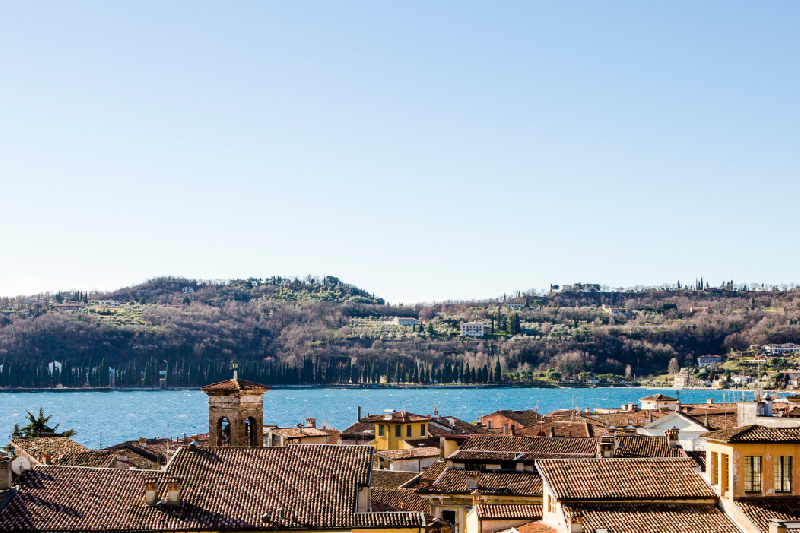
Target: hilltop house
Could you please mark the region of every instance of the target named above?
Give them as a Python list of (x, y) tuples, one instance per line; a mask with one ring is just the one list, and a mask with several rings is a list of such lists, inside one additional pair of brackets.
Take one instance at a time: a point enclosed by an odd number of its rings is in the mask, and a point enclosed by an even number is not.
[(483, 324), (473, 323), (462, 323), (461, 326), (461, 333), (460, 333), (462, 337), (482, 337), (486, 335), (489, 328)]

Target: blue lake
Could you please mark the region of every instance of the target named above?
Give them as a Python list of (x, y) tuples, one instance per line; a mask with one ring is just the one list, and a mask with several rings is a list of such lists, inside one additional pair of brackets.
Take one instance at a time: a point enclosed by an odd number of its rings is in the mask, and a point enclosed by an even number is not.
[[(358, 405), (362, 407), (362, 415), (382, 413), (384, 409), (406, 410), (420, 414), (431, 414), (437, 405), (439, 413), (471, 421), (482, 415), (501, 409), (533, 409), (545, 413), (561, 408), (616, 408), (645, 396), (661, 392), (674, 397), (679, 391), (667, 389), (614, 388), (579, 389), (489, 388), (484, 389), (447, 387), (443, 388), (376, 389), (319, 388), (307, 389), (272, 389), (264, 395), (264, 423), (293, 427), (309, 416), (338, 429), (344, 429), (356, 421)], [(25, 425), (25, 411), (36, 413), (41, 406), (47, 415), (52, 414), (51, 423), (61, 423), (60, 429), (74, 429), (78, 432), (74, 439), (89, 448), (100, 448), (141, 437), (173, 437), (207, 432), (207, 396), (200, 390), (176, 391), (42, 392), (0, 392), (0, 445), (6, 445), (14, 424)], [(716, 402), (741, 400), (743, 393), (731, 391), (681, 390), (678, 396), (683, 403), (698, 403), (712, 397)], [(746, 398), (752, 400), (753, 392), (746, 392)]]

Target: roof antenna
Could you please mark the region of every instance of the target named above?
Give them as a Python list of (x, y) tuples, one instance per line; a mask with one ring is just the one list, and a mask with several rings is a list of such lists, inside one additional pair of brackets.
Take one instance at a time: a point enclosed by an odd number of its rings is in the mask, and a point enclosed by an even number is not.
[(234, 358), (232, 362), (231, 366), (233, 370), (233, 380), (238, 380), (238, 364)]

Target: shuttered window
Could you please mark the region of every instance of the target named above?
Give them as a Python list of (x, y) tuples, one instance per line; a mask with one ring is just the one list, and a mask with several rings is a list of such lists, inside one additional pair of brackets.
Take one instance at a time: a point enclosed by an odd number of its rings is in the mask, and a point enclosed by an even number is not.
[(761, 456), (745, 456), (745, 464), (744, 487), (745, 492), (756, 492), (760, 493), (762, 489), (761, 484)]

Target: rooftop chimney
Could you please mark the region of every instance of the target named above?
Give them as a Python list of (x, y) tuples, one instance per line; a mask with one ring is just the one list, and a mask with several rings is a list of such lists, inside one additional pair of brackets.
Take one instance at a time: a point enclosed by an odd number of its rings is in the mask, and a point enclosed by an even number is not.
[(360, 421), (361, 419), (361, 408), (360, 404), (357, 408), (357, 421)]
[(8, 458), (0, 458), (0, 491), (6, 490), (11, 488), (12, 484), (12, 475), (11, 460)]
[(51, 465), (52, 463), (52, 455), (48, 452), (43, 452), (41, 456), (41, 463), (45, 465)]
[(473, 491), (478, 489), (479, 487), (478, 475), (474, 473), (468, 473), (466, 479), (466, 489), (469, 491)]
[(708, 398), (707, 400), (707, 404), (712, 404), (714, 403), (714, 399), (712, 398)]
[(159, 501), (158, 496), (158, 487), (156, 478), (145, 478), (145, 498), (147, 506), (153, 506), (157, 505)]
[(555, 437), (555, 428), (552, 426), (550, 426), (547, 430), (547, 436), (552, 438)]
[(600, 458), (612, 458), (614, 454), (615, 444), (613, 436), (603, 436), (598, 440), (597, 445), (597, 456)]
[(786, 522), (778, 519), (773, 519), (769, 521), (768, 533), (788, 533), (788, 528)]
[(177, 506), (181, 505), (180, 482), (179, 478), (171, 478), (167, 483), (167, 504), (170, 505)]
[(307, 418), (306, 421), (306, 427), (309, 428), (316, 428), (316, 419), (314, 418)]
[(679, 444), (679, 440), (678, 438), (679, 434), (679, 430), (675, 425), (670, 429), (665, 431), (665, 435), (667, 440), (667, 443), (670, 448), (676, 448)]
[(583, 513), (579, 510), (574, 510), (571, 514), (569, 528), (570, 533), (583, 533)]
[(481, 501), (481, 492), (477, 489), (471, 492), (471, 494), (473, 498), (473, 507), (479, 505)]
[(391, 420), (393, 417), (393, 413), (394, 411), (390, 409), (386, 409), (385, 411), (384, 409), (384, 420)]

